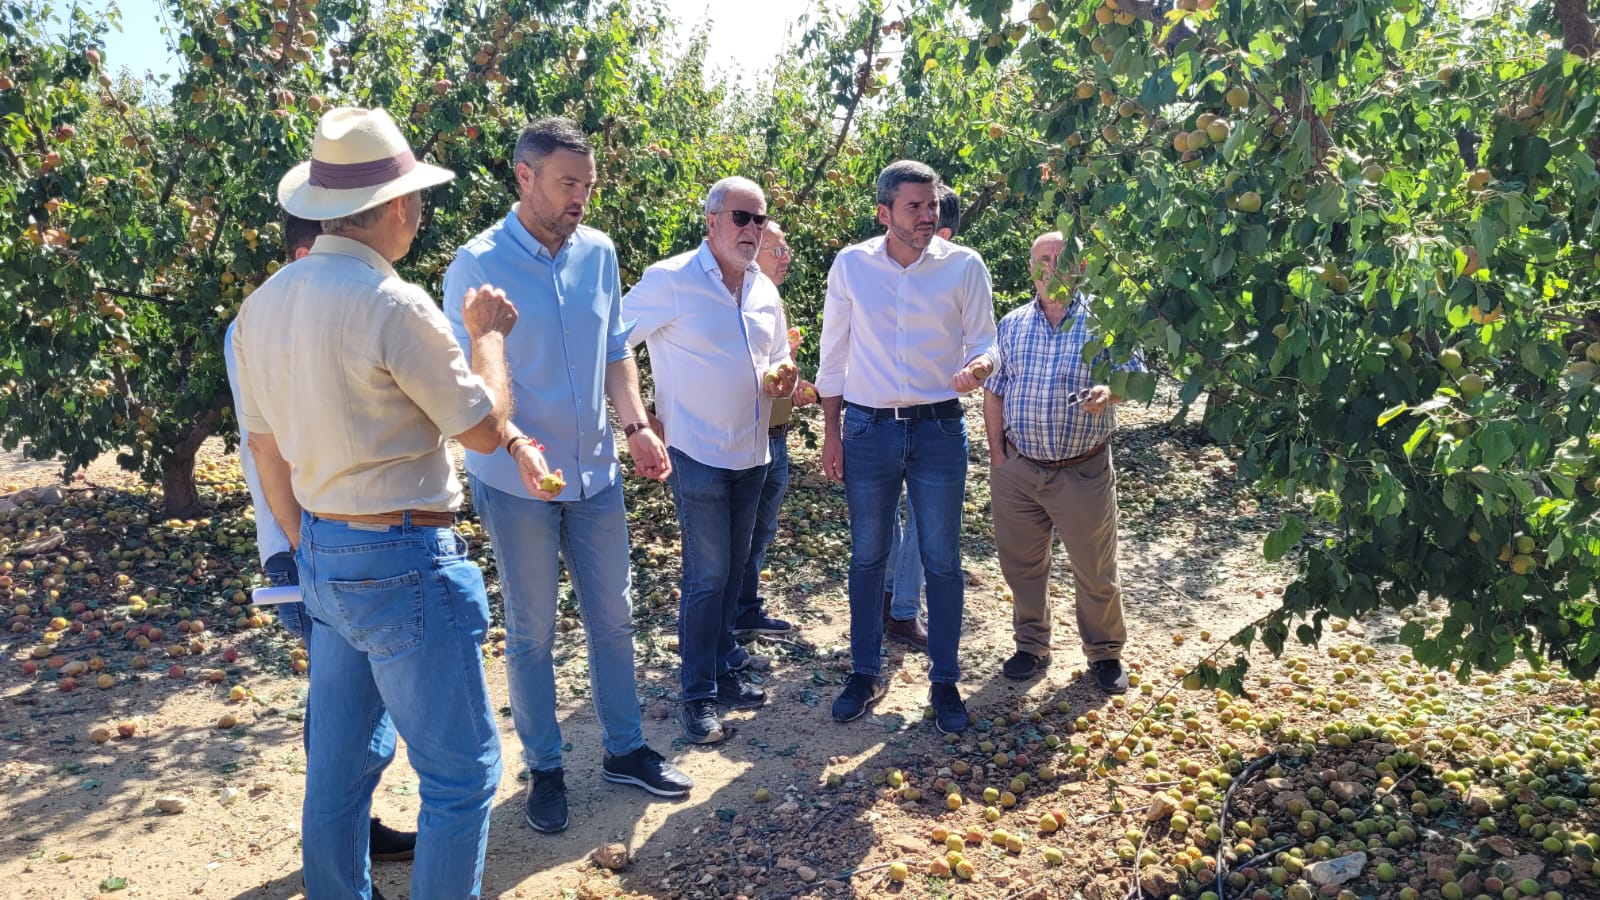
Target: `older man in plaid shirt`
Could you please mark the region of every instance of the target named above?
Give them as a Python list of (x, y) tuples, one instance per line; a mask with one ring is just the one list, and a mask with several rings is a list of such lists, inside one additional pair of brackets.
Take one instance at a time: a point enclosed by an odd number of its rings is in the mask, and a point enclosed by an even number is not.
[[(984, 417), (990, 446), (992, 507), (1000, 568), (1014, 595), (1014, 639), (1018, 650), (1001, 668), (1005, 677), (1022, 681), (1040, 674), (1050, 663), (1051, 618), (1047, 598), (1053, 531), (1058, 533), (1072, 563), (1078, 629), (1096, 686), (1109, 693), (1125, 693), (1129, 682), (1120, 658), (1126, 635), (1117, 570), (1117, 510), (1114, 469), (1108, 445), (1116, 427), (1114, 406), (1122, 400), (1106, 385), (1094, 383), (1091, 365), (1084, 360), (1084, 348), (1096, 338), (1086, 296), (1075, 291), (1070, 274), (1056, 270), (1065, 245), (1059, 231), (1036, 238), (1031, 253), (1037, 301), (1012, 311), (998, 324), (999, 365), (984, 388)], [(1144, 371), (1137, 356), (1119, 369)]]

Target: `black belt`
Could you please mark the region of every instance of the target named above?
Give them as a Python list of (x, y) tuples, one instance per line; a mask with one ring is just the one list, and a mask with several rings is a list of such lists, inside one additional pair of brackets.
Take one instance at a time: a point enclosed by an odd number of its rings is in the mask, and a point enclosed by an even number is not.
[(958, 419), (963, 417), (963, 411), (960, 401), (954, 398), (934, 403), (892, 408), (874, 408), (846, 401), (846, 406), (867, 414), (874, 420), (895, 420)]
[(769, 438), (775, 438), (785, 436), (790, 427), (790, 422), (769, 427)]

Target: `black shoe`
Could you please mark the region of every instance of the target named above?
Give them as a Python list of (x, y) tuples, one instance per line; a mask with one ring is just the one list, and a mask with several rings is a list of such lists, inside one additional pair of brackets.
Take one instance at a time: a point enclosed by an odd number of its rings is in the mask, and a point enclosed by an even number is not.
[(635, 785), (658, 796), (676, 798), (687, 796), (694, 785), (690, 778), (646, 745), (627, 754), (618, 756), (607, 753), (603, 762), (603, 779), (617, 783)]
[(369, 854), (372, 861), (401, 861), (414, 859), (416, 832), (403, 832), (382, 825), (380, 819), (373, 816), (370, 827)]
[(563, 768), (558, 767), (550, 770), (530, 772), (528, 789), (526, 820), (530, 827), (541, 833), (558, 833), (567, 829), (569, 822), (568, 808)]
[(745, 637), (755, 635), (784, 635), (790, 633), (793, 627), (789, 622), (768, 616), (763, 612), (759, 612), (754, 615), (742, 616), (736, 619), (732, 630), (735, 637)]
[(717, 694), (717, 701), (730, 709), (753, 709), (764, 705), (766, 701), (766, 693), (755, 685), (742, 680), (732, 671), (716, 678)]
[(1022, 681), (1030, 679), (1043, 673), (1050, 665), (1050, 655), (1039, 656), (1019, 650), (1002, 665), (1002, 674), (1008, 679)]
[(934, 683), (930, 687), (929, 702), (935, 712), (935, 720), (938, 730), (945, 734), (961, 734), (968, 726), (970, 717), (955, 685), (946, 683)]
[(711, 699), (699, 699), (685, 702), (680, 712), (680, 721), (687, 741), (697, 744), (715, 744), (726, 740), (731, 733), (731, 729), (725, 728), (716, 715), (716, 701)]
[(839, 722), (849, 722), (859, 718), (866, 713), (868, 707), (884, 697), (887, 689), (882, 680), (876, 677), (852, 672), (843, 691), (832, 705), (832, 717)]
[(1111, 694), (1123, 694), (1128, 690), (1129, 684), (1128, 674), (1119, 659), (1103, 659), (1095, 661), (1090, 664), (1090, 672), (1097, 686), (1101, 691)]

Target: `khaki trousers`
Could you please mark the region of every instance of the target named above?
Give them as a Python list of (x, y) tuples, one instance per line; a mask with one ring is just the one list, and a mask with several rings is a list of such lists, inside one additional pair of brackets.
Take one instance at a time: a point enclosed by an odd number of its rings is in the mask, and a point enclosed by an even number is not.
[(1014, 637), (1017, 649), (1042, 657), (1050, 653), (1051, 621), (1048, 593), (1053, 531), (1058, 534), (1068, 554), (1075, 583), (1076, 620), (1085, 655), (1089, 661), (1120, 658), (1126, 634), (1117, 569), (1117, 506), (1111, 448), (1080, 464), (1060, 469), (1046, 469), (1020, 456), (1008, 445), (1011, 457), (991, 470), (991, 499), (999, 566), (1014, 595)]

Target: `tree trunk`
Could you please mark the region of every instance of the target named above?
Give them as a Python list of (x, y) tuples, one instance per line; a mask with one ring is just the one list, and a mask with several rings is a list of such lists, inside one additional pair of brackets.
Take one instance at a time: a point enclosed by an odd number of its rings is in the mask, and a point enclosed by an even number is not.
[(204, 512), (200, 500), (194, 475), (195, 452), (191, 451), (184, 454), (174, 454), (164, 459), (162, 467), (162, 483), (165, 515), (172, 518), (189, 519), (201, 517)]
[(1564, 50), (1587, 59), (1591, 55), (1595, 42), (1595, 30), (1593, 21), (1589, 18), (1586, 0), (1555, 0), (1554, 6), (1556, 16), (1562, 27)]
[(165, 514), (170, 517), (184, 519), (198, 518), (204, 514), (195, 479), (195, 462), (198, 451), (206, 438), (212, 435), (221, 419), (219, 403), (214, 403), (209, 410), (194, 420), (176, 442), (162, 464), (162, 481)]

